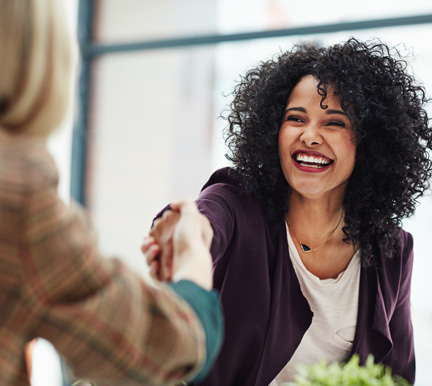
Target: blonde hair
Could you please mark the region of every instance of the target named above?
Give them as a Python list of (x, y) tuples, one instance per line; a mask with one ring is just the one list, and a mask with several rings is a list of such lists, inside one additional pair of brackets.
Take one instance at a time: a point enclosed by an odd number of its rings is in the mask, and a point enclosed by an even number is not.
[(62, 0), (0, 0), (0, 127), (10, 132), (40, 134), (44, 135), (48, 134), (58, 126), (63, 119), (70, 101), (72, 75), (74, 52), (74, 46), (63, 7)]

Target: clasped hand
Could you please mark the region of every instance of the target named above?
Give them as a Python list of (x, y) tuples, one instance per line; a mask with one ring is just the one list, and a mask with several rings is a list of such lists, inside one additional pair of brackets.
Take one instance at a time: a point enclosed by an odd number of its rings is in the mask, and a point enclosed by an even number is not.
[(206, 289), (212, 289), (212, 262), (209, 250), (213, 236), (213, 232), (209, 222), (206, 217), (200, 214), (194, 202), (190, 200), (185, 200), (171, 204), (171, 210), (165, 211), (161, 218), (156, 219), (150, 232), (144, 239), (141, 249), (145, 256), (149, 267), (151, 276), (160, 281), (169, 281), (190, 280)]

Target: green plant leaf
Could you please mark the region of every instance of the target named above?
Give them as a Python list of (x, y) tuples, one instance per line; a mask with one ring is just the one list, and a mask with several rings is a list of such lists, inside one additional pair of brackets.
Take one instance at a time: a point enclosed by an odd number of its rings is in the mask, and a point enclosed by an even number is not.
[(300, 386), (338, 386), (342, 385), (347, 386), (410, 386), (408, 382), (400, 377), (392, 377), (390, 368), (383, 365), (374, 363), (374, 357), (370, 354), (364, 366), (359, 366), (359, 357), (355, 355), (346, 363), (333, 363), (329, 365), (323, 360), (311, 366), (300, 366), (296, 380), (295, 385)]
[(71, 385), (72, 386), (78, 386), (83, 382), (85, 382), (91, 385), (92, 386), (96, 386), (98, 385), (94, 382), (86, 380), (80, 379), (82, 380), (78, 380)]

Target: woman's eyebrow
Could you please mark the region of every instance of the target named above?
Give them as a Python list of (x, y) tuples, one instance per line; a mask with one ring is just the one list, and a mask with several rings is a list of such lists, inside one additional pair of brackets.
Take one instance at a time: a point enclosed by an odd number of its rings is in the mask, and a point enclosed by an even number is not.
[(289, 107), (291, 108), (287, 108), (285, 111), (285, 113), (289, 112), (290, 111), (298, 111), (306, 113), (306, 109), (302, 107)]
[[(348, 116), (344, 111), (340, 110), (330, 109), (326, 109), (326, 113), (327, 115), (336, 114), (342, 115), (347, 117)], [(289, 112), (290, 111), (297, 111), (301, 112), (306, 113), (306, 109), (302, 107), (290, 107), (285, 110), (285, 114)]]
[(337, 114), (347, 116), (347, 115), (344, 111), (340, 110), (329, 109), (325, 111), (327, 115), (333, 114)]

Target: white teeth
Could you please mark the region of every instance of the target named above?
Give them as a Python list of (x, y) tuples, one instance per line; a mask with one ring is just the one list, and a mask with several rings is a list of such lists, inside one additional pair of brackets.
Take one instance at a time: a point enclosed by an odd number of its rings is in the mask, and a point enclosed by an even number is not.
[(309, 165), (307, 166), (316, 167), (321, 167), (321, 165), (326, 165), (330, 164), (330, 160), (322, 157), (313, 156), (309, 156), (305, 154), (299, 153), (296, 156), (296, 161), (300, 163), (301, 162), (305, 162), (313, 165)]

